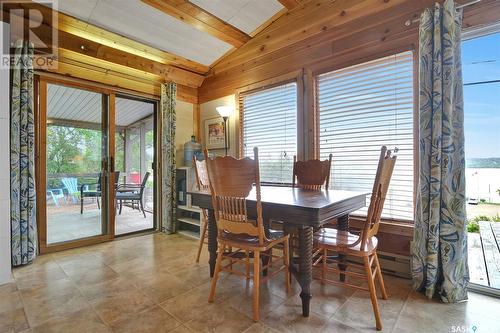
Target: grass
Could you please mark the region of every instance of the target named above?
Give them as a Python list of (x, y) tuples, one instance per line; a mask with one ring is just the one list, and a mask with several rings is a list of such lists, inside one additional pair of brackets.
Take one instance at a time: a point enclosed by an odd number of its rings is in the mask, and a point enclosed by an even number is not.
[(497, 214), (494, 216), (479, 215), (473, 218), (468, 220), (467, 229), (468, 233), (479, 233), (479, 226), (478, 221), (483, 221), (500, 222), (500, 216)]

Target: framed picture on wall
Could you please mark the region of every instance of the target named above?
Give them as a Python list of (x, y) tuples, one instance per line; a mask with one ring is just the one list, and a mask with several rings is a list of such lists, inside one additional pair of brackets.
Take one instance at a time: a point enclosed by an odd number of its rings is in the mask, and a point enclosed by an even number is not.
[[(225, 133), (224, 122), (222, 117), (216, 117), (205, 120), (205, 141), (207, 149), (224, 149), (225, 145), (224, 144)], [(228, 145), (229, 147), (229, 142)]]

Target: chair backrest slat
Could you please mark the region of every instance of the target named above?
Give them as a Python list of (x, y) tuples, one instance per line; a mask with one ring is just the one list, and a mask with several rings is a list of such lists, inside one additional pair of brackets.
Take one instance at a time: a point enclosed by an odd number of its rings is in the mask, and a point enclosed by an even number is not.
[(293, 172), (293, 178), (292, 183), (293, 187), (299, 187), (308, 190), (320, 190), (323, 186), (328, 190), (329, 185), (332, 155), (331, 153), (329, 159), (323, 161), (316, 159), (305, 161), (297, 161), (294, 155)]
[(150, 172), (146, 172), (142, 181), (140, 189), (140, 195), (142, 196), (143, 193), (147, 183), (147, 181), (150, 175)]
[[(207, 150), (205, 150), (205, 158), (215, 216), (219, 233), (224, 232), (234, 234), (246, 234), (251, 236), (258, 237), (260, 245), (264, 243), (265, 237), (263, 225), (262, 214), (261, 196), (258, 154), (258, 149), (254, 147), (254, 159), (246, 158), (238, 159), (228, 156), (210, 159)], [(257, 217), (255, 221), (248, 220), (247, 205), (246, 199), (252, 190), (255, 185), (256, 197)]]
[[(384, 145), (381, 149), (380, 156), (374, 183), (366, 220), (361, 235), (361, 248), (363, 248), (371, 237), (377, 234), (380, 222), (382, 212), (385, 200), (396, 161), (397, 157), (392, 151), (387, 149)], [(397, 152), (397, 147), (394, 151)]]

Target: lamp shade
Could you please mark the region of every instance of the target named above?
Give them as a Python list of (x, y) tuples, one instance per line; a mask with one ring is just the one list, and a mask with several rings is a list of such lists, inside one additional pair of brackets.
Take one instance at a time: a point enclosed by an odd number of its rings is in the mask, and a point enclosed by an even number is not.
[(232, 113), (233, 111), (233, 107), (231, 106), (219, 106), (215, 108), (221, 117), (229, 117)]

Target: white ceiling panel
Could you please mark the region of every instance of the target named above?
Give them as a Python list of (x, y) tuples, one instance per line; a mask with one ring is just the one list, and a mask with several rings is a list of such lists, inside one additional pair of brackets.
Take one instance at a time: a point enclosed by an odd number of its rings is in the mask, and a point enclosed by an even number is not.
[(274, 15), (284, 8), (277, 0), (201, 0), (189, 0), (193, 3), (214, 15), (243, 31), (250, 34)]
[(154, 111), (154, 105), (151, 103), (140, 101), (117, 97), (116, 100), (115, 114), (116, 120), (116, 125), (125, 127), (130, 125), (140, 120), (153, 115)]
[(70, 120), (94, 123), (101, 123), (102, 111), (102, 99), (101, 94), (93, 92), (58, 85), (48, 84), (48, 94), (47, 98), (48, 102), (47, 112), (48, 114), (47, 118), (52, 119), (57, 119)]
[[(99, 0), (60, 0), (54, 3), (54, 4), (58, 6), (53, 8), (62, 12), (76, 17), (84, 21), (88, 21), (94, 8)], [(40, 2), (42, 0), (33, 0), (36, 2)]]
[(138, 0), (60, 0), (59, 5), (59, 11), (102, 28), (145, 44), (189, 59), (205, 65), (211, 64), (232, 48), (231, 45), (174, 18)]
[[(100, 124), (102, 116), (102, 95), (98, 93), (59, 85), (49, 84), (48, 87), (48, 98), (47, 96), (48, 106), (47, 111), (49, 120), (58, 120), (75, 121)], [(117, 97), (115, 109), (115, 124), (118, 126), (126, 127), (140, 120), (152, 115), (154, 112), (154, 104), (125, 98)]]

